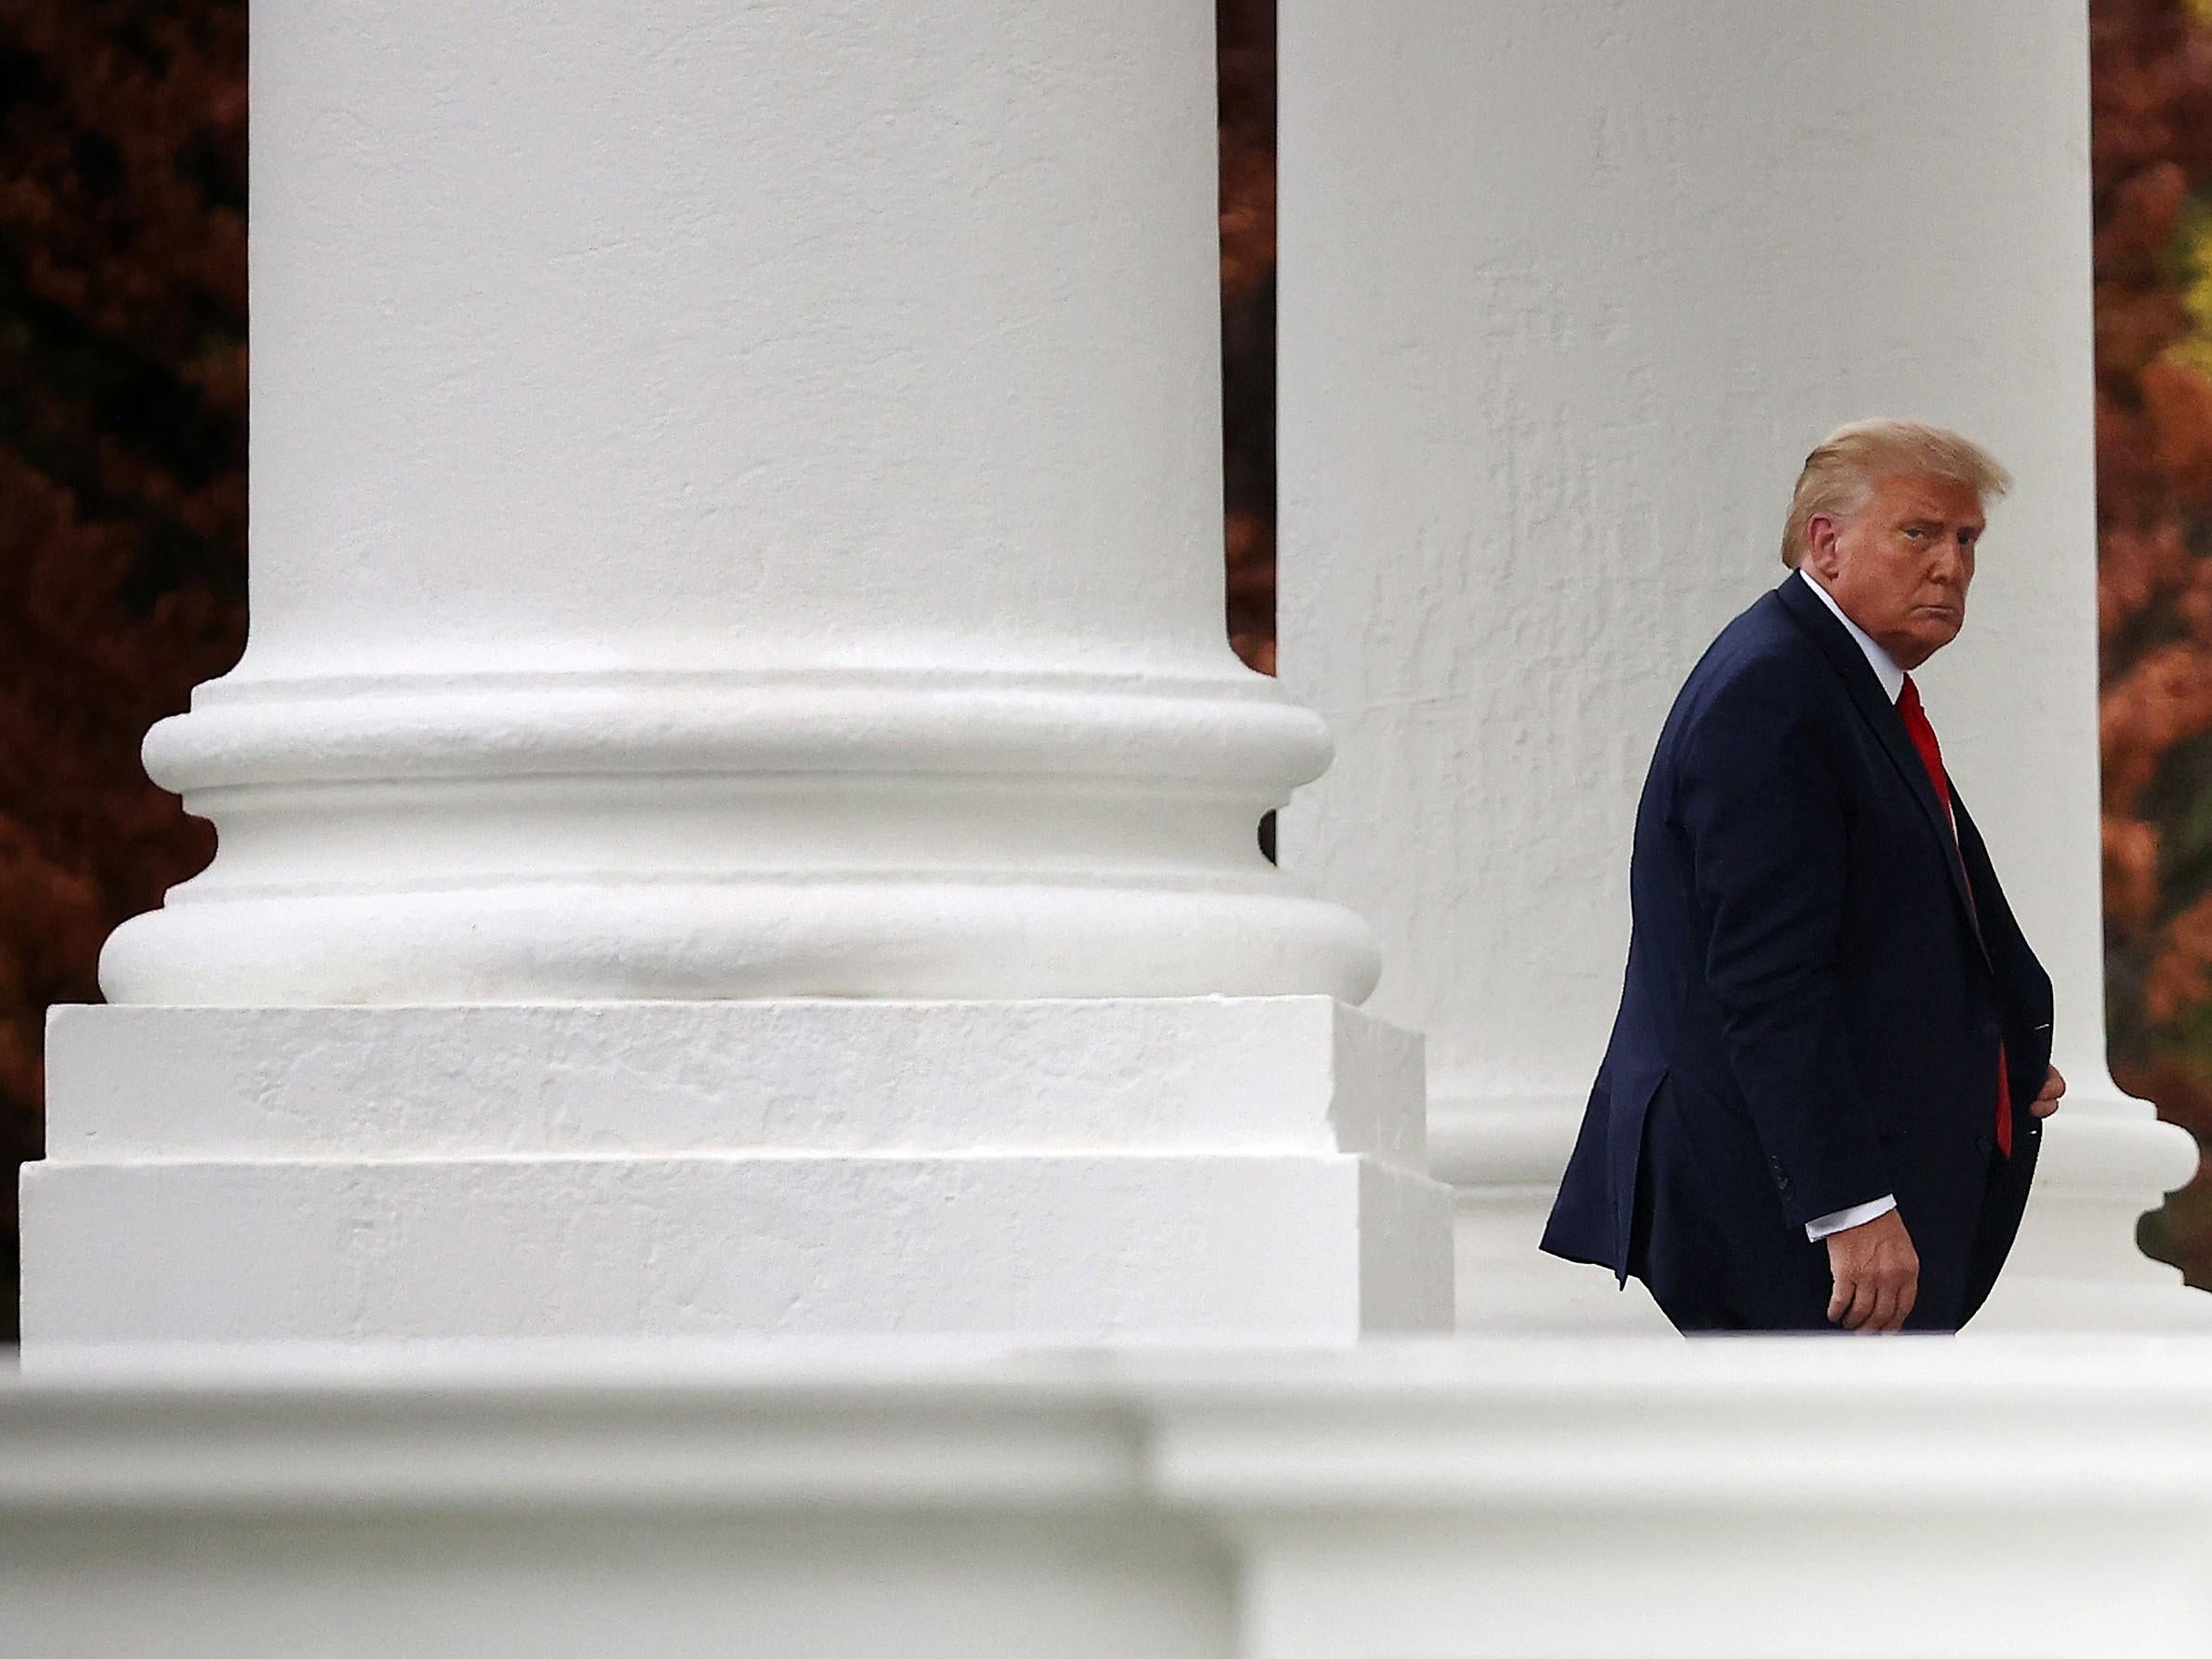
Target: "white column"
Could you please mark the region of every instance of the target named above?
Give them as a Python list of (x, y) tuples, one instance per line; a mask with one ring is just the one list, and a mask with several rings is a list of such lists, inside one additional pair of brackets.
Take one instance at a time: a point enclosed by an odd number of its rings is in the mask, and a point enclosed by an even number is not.
[(1378, 922), (1388, 966), (1374, 1007), (1428, 1036), (1437, 1169), (1460, 1188), (1460, 1320), (1477, 1327), (1655, 1325), (1649, 1302), (1534, 1249), (1617, 1001), (1627, 928), (1626, 864), (1636, 797), (1664, 709), (1701, 649), (1726, 620), (1782, 575), (1777, 552), (1787, 496), (1807, 449), (1843, 419), (1889, 413), (1951, 425), (1988, 444), (2020, 479), (1993, 522), (1966, 639), (1926, 672), (1928, 704), (2023, 922), (2058, 982), (2058, 1060), (2073, 1091), (2047, 1135), (2034, 1202), (1989, 1325), (2167, 1325), (2212, 1309), (2134, 1248), (2134, 1219), (2192, 1170), (2188, 1139), (2114, 1089), (2104, 1066), (2098, 852), (2086, 22), (2080, 0), (1861, 1), (1821, 7), (1406, 0), (1363, 8), (1291, 0), (1282, 9), (1280, 475), (1284, 677), (1337, 731), (1340, 761), (1285, 816), (1285, 864)]
[[(114, 1008), (69, 1011), (54, 1033), (51, 1159), (28, 1187), (26, 1330), (40, 1335), (392, 1334), (755, 1328), (1153, 1329), (1210, 1322), (1331, 1335), (1430, 1319), (1447, 1265), (1421, 1160), (1418, 1046), (1351, 1012), (1376, 972), (1372, 936), (1350, 910), (1295, 894), (1256, 853), (1255, 821), (1326, 763), (1324, 727), (1234, 660), (1222, 624), (1212, 44), (1204, 0), (903, 0), (856, 6), (270, 1), (253, 15), (253, 624), (245, 658), (148, 739), (148, 768), (220, 830), (215, 863), (109, 942), (101, 979)], [(100, 1234), (127, 1241), (126, 1272), (90, 1254)]]

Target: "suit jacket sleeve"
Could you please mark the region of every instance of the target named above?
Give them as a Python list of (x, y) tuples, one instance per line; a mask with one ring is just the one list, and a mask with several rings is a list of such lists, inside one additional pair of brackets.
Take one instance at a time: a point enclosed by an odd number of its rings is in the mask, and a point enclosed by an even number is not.
[(1689, 845), (1704, 945), (1703, 975), (1719, 1013), (1728, 1058), (1791, 1226), (1881, 1198), (1892, 1190), (1856, 1079), (1843, 1013), (1840, 951), (1848, 859), (1846, 795), (1831, 737), (1821, 729), (1801, 680), (1766, 663), (1741, 673), (1720, 688), (1687, 731), (1676, 796), (1676, 822)]

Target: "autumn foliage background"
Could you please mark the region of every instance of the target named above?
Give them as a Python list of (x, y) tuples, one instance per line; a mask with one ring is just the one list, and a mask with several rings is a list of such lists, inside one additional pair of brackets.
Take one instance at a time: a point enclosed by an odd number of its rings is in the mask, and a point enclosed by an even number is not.
[[(245, 7), (243, 0), (0, 0), (0, 1178), (41, 1146), (41, 1021), (49, 1003), (96, 1000), (99, 942), (212, 856), (213, 832), (145, 779), (137, 761), (142, 733), (237, 659), (245, 628)], [(2110, 1016), (2114, 1075), (2205, 1140), (2212, 1140), (2212, 0), (2092, 0), (2092, 54), (2101, 682)], [(1272, 0), (1220, 0), (1226, 624), (1236, 649), (1257, 669), (1274, 670), (1274, 10)], [(2212, 1285), (2212, 1176), (2145, 1220), (2145, 1247)], [(0, 1195), (0, 1330), (13, 1329), (14, 1182)]]
[[(2092, 157), (2095, 228), (2100, 689), (2109, 1029), (2114, 1079), (2206, 1142), (2212, 1140), (2212, 6), (2178, 0), (2097, 0), (2092, 6)], [(2212, 1176), (2202, 1176), (2143, 1224), (2145, 1248), (2182, 1266), (2192, 1283), (2212, 1284)]]
[(96, 962), (105, 934), (207, 862), (215, 837), (139, 771), (137, 748), (151, 722), (186, 707), (191, 686), (232, 666), (245, 642), (245, 5), (234, 0), (0, 0), (0, 1184), (5, 1186), (0, 1318), (13, 1329), (15, 1164), (41, 1147), (41, 1023), (48, 1003), (97, 1000)]

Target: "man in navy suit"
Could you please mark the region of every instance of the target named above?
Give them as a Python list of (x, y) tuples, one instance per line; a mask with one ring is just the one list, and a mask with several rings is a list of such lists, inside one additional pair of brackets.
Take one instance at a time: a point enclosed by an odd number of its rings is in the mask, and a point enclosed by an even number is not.
[(1840, 428), (1807, 458), (1783, 537), (1784, 581), (1728, 625), (1689, 674), (1662, 731), (1638, 807), (1631, 868), (1632, 932), (1621, 1008), (1542, 1245), (1549, 1253), (1640, 1278), (1678, 1330), (1954, 1330), (1987, 1298), (2019, 1227), (2046, 1117), (2065, 1087), (2050, 1064), (2051, 984), (2013, 918), (1980, 833), (1948, 776), (1911, 672), (1961, 631), (1987, 502), (2009, 486), (2002, 468), (1963, 437), (1914, 423), (1880, 419)]

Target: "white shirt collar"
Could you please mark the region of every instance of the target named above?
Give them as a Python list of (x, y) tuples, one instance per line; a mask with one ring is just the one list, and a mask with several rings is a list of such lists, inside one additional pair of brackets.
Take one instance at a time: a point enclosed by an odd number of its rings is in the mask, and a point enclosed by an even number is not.
[(1881, 684), (1887, 699), (1894, 704), (1901, 694), (1906, 673), (1879, 644), (1848, 617), (1821, 583), (1799, 569), (1797, 577), (1838, 619), (1860, 648)]

